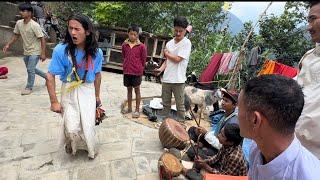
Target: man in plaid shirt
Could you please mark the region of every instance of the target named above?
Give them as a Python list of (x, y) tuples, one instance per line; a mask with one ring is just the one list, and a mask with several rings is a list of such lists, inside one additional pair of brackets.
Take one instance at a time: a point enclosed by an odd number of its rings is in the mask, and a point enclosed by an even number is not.
[(231, 124), (226, 124), (225, 126), (218, 135), (218, 139), (222, 145), (222, 147), (217, 154), (207, 159), (203, 159), (199, 156), (195, 158), (195, 162), (194, 169), (190, 170), (184, 170), (184, 174), (190, 179), (202, 179), (202, 175), (199, 172), (200, 169), (203, 169), (210, 173), (217, 174), (229, 175), (238, 176), (247, 176), (247, 170), (246, 161), (245, 161), (241, 146), (241, 143), (243, 139), (240, 135), (239, 125), (233, 123)]

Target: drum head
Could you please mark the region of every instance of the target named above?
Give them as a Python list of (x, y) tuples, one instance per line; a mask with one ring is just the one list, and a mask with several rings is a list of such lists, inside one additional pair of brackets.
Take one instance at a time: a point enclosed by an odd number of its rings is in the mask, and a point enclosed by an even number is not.
[(180, 162), (179, 161), (175, 156), (170, 153), (164, 153), (161, 159), (162, 159), (162, 162), (165, 168), (166, 169), (173, 173), (173, 174), (180, 173), (182, 171), (182, 167)]
[(175, 120), (169, 118), (164, 121), (167, 121), (168, 126), (172, 133), (173, 132), (175, 136), (176, 137), (182, 141), (187, 141), (189, 140), (189, 136), (187, 132), (180, 123)]

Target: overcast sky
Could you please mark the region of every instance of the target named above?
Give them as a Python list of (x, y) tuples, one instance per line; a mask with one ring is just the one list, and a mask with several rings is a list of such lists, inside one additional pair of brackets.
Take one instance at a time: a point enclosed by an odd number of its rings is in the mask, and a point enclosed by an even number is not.
[[(235, 15), (244, 23), (251, 20), (253, 23), (254, 24), (256, 23), (260, 15), (266, 8), (270, 2), (266, 1), (264, 2), (232, 2), (232, 6), (230, 10), (229, 11), (233, 13)], [(271, 6), (269, 7), (267, 11), (267, 15), (272, 14), (272, 13), (275, 15), (279, 15), (283, 13), (285, 4), (287, 2), (273, 2)], [(257, 31), (259, 28), (254, 29)]]
[[(254, 22), (254, 23), (258, 20), (259, 16), (266, 8), (270, 2), (266, 2), (268, 1), (264, 2), (232, 2), (232, 7), (229, 11), (236, 15), (243, 23), (248, 21), (250, 20)], [(272, 4), (267, 11), (267, 14), (272, 14), (278, 15), (282, 14), (284, 10), (285, 2), (273, 2)]]

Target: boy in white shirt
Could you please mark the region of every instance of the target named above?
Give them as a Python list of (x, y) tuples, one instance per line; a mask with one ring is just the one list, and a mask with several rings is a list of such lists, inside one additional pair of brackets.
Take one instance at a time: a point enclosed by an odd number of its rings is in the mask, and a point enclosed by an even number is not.
[(189, 60), (191, 49), (191, 43), (189, 39), (185, 37), (186, 29), (189, 24), (185, 17), (176, 17), (174, 20), (174, 38), (167, 43), (164, 52), (165, 57), (167, 58), (158, 70), (160, 74), (163, 70), (164, 72), (162, 83), (162, 95), (163, 107), (164, 107), (162, 115), (168, 117), (171, 108), (171, 104), (172, 92), (174, 95), (177, 109), (178, 113), (178, 120), (184, 120), (185, 113), (184, 100), (184, 90), (186, 78), (186, 71)]

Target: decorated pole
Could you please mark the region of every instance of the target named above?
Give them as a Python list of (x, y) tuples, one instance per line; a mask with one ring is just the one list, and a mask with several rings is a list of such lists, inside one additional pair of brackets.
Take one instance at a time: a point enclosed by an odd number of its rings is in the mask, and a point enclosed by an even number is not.
[[(259, 19), (258, 20), (255, 24), (251, 29), (244, 42), (240, 49), (239, 55), (236, 61), (236, 64), (232, 72), (231, 76), (227, 85), (227, 89), (234, 90), (236, 89), (237, 79), (239, 72), (241, 68), (241, 63), (245, 57), (245, 47), (249, 40), (252, 33), (257, 25), (260, 21), (262, 17), (266, 14), (266, 12), (270, 6), (271, 6), (272, 2), (270, 2), (264, 11), (260, 15)], [(239, 78), (240, 80), (240, 75)], [(240, 84), (240, 81), (239, 82)]]

